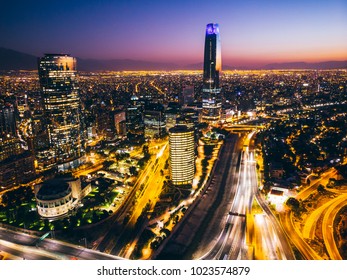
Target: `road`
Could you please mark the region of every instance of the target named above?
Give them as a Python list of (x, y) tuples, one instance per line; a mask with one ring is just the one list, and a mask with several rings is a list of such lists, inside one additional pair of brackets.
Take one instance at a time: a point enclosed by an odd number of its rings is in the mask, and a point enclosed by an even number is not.
[(346, 205), (347, 205), (347, 195), (345, 194), (340, 196), (328, 207), (328, 208), (324, 216), (322, 226), (322, 231), (324, 242), (325, 245), (328, 252), (329, 258), (332, 260), (342, 260), (342, 258), (336, 245), (336, 243), (334, 237), (334, 221), (336, 216), (340, 209)]
[(326, 185), (329, 179), (335, 176), (337, 172), (336, 169), (332, 168), (323, 173), (320, 177), (312, 181), (308, 187), (301, 191), (297, 194), (296, 199), (300, 199), (304, 200), (307, 199), (310, 194), (317, 189), (320, 184)]
[[(330, 258), (333, 259), (342, 259), (337, 249), (333, 236), (333, 228), (331, 225), (342, 202), (341, 196), (326, 203), (312, 212), (307, 219), (303, 228), (302, 232), (293, 224), (293, 213), (290, 211), (280, 214), (281, 221), (284, 228), (287, 233), (287, 235), (306, 260), (318, 260), (322, 259), (311, 247), (304, 239), (314, 240), (317, 222), (322, 215), (324, 215), (322, 229), (324, 242)], [(312, 181), (309, 186), (300, 192), (296, 197), (296, 199), (306, 200), (310, 196), (312, 192), (315, 192), (320, 184), (326, 184), (330, 178), (336, 176), (336, 169), (332, 168), (323, 173), (320, 177)], [(331, 215), (327, 215), (328, 210)]]
[(318, 208), (313, 211), (306, 220), (303, 229), (303, 238), (313, 240), (315, 237), (317, 223), (319, 219), (322, 215), (335, 201), (335, 199), (324, 204)]
[(122, 258), (92, 250), (79, 246), (78, 246), (46, 237), (44, 240), (40, 240), (38, 237), (23, 233), (13, 231), (6, 229), (0, 228), (0, 250), (4, 251), (18, 258), (33, 259), (39, 260), (46, 259), (70, 259), (93, 260), (121, 260)]
[[(156, 156), (151, 157), (145, 167), (145, 168), (136, 181), (132, 190), (124, 203), (119, 210), (114, 216), (107, 234), (99, 240), (99, 243), (97, 247), (98, 250), (115, 255), (123, 254), (128, 256), (127, 251), (129, 248), (124, 248), (121, 240), (129, 238), (129, 234), (132, 230), (147, 203), (150, 203), (150, 207), (154, 206), (161, 190), (163, 177), (160, 174), (160, 170), (163, 168), (168, 157), (168, 146), (166, 142), (159, 151)], [(131, 213), (128, 221), (125, 226), (123, 223), (124, 219), (129, 213)], [(135, 200), (136, 197), (136, 205), (133, 204)], [(127, 242), (132, 242), (132, 240)], [(121, 251), (125, 249), (126, 251)]]
[(292, 219), (292, 215), (293, 215), (291, 211), (287, 211), (283, 213), (280, 213), (280, 220), (283, 227), (287, 234), (288, 239), (290, 239), (295, 246), (300, 252), (306, 260), (321, 260), (322, 258), (304, 241), (301, 234), (298, 230), (294, 225)]
[[(231, 207), (227, 211), (225, 225), (214, 245), (201, 259), (248, 259), (250, 256), (245, 238), (247, 229), (246, 216), (253, 215), (251, 212), (254, 198), (257, 198), (259, 204), (263, 209), (264, 213), (260, 216), (255, 216), (257, 222), (251, 226), (255, 229), (258, 240), (253, 245), (256, 252), (260, 252), (257, 258), (266, 259), (294, 259), (294, 255), (282, 228), (280, 226), (277, 220), (262, 197), (258, 189), (258, 185), (254, 147), (251, 140), (254, 135), (253, 131), (244, 138), (243, 147), (243, 152), (239, 147), (239, 158), (237, 172), (236, 174), (234, 169), (231, 177), (238, 177), (232, 188), (236, 193), (230, 197), (231, 203)], [(232, 181), (227, 181), (228, 185)], [(252, 253), (251, 258), (255, 258)]]
[(284, 251), (282, 245), (282, 241), (278, 237), (277, 233), (276, 233), (272, 223), (266, 214), (255, 214), (254, 217), (255, 239), (255, 245), (253, 246), (254, 250), (254, 258), (258, 260), (283, 260), (287, 259)]
[(238, 153), (240, 149), (239, 138), (237, 135), (227, 135), (225, 142), (219, 152), (212, 172), (194, 200), (189, 206), (183, 217), (180, 221), (173, 229), (169, 237), (164, 240), (162, 244), (155, 252), (154, 259), (178, 259), (176, 258), (198, 259), (208, 251), (213, 244), (220, 229), (224, 228), (225, 220), (225, 209), (229, 204), (230, 196), (234, 196), (235, 192), (231, 187), (234, 183), (234, 171), (237, 165)]
[[(152, 169), (153, 169), (151, 173), (148, 177), (143, 189), (139, 195), (137, 199), (137, 203), (133, 212), (121, 235), (127, 232), (134, 227), (147, 204), (148, 204), (150, 213), (153, 209), (162, 191), (163, 183), (165, 177), (160, 174), (160, 170), (163, 169), (168, 158), (169, 158), (168, 145), (164, 145), (156, 157), (155, 163)], [(123, 251), (123, 249), (119, 255), (118, 251), (112, 252), (114, 254), (122, 256), (129, 259), (142, 232), (143, 232), (148, 221), (145, 219), (137, 232), (136, 237), (132, 241), (127, 249)]]
[[(251, 209), (254, 196), (254, 184), (257, 184), (256, 175), (251, 172), (251, 166), (256, 164), (249, 159), (254, 155), (249, 153), (247, 148), (242, 153), (240, 147), (238, 147), (238, 154), (240, 159), (238, 162), (239, 167), (237, 169), (238, 173), (232, 173), (228, 170), (229, 175), (225, 184), (236, 184), (231, 188), (235, 191), (235, 195), (230, 197), (231, 204), (231, 208), (227, 209), (227, 216), (224, 228), (222, 230), (217, 241), (208, 253), (204, 255), (201, 259), (238, 259), (242, 258), (242, 251), (244, 251), (246, 223), (246, 215)], [(243, 147), (249, 145), (249, 138), (246, 137)], [(237, 177), (237, 180), (231, 181), (232, 177)]]

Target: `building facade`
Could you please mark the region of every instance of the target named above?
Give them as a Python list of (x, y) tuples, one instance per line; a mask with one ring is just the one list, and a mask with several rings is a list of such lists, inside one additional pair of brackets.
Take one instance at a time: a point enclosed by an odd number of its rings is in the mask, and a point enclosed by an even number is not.
[(6, 104), (0, 104), (0, 138), (10, 138), (17, 137), (17, 130), (16, 125), (15, 110), (13, 105), (9, 103), (4, 103)]
[(79, 91), (77, 80), (76, 63), (76, 58), (70, 56), (66, 54), (47, 54), (39, 60), (39, 77), (43, 100), (44, 107), (45, 125), (47, 130), (49, 143), (48, 154), (46, 150), (47, 161), (51, 161), (52, 158), (59, 170), (64, 170), (76, 167), (82, 163), (85, 151), (84, 146), (85, 136)]
[(166, 135), (166, 122), (165, 109), (163, 105), (159, 103), (150, 103), (145, 105), (144, 115), (145, 133), (145, 137), (148, 138), (160, 138)]
[(0, 189), (12, 187), (18, 185), (22, 183), (26, 183), (34, 179), (36, 175), (34, 161), (34, 156), (28, 151), (23, 152), (17, 155), (13, 155), (9, 157), (4, 160), (0, 161)]
[(130, 141), (138, 142), (142, 142), (144, 139), (144, 129), (145, 131), (143, 116), (143, 104), (140, 102), (138, 97), (132, 95), (131, 100), (129, 105), (126, 109), (126, 128), (127, 136)]
[(57, 175), (55, 178), (47, 180), (42, 183), (35, 186), (35, 195), (38, 213), (41, 217), (54, 219), (56, 218), (63, 217), (69, 214), (69, 212), (75, 208), (79, 207), (79, 202), (92, 191), (91, 183), (86, 182), (82, 182), (79, 178), (75, 178), (69, 174), (64, 175)]
[(194, 149), (195, 145), (194, 138), (194, 129), (188, 127), (184, 125), (177, 125), (169, 130), (169, 138), (170, 160), (170, 170), (171, 180), (174, 185), (179, 185), (192, 184), (194, 178), (195, 170), (195, 153)]
[(221, 69), (221, 49), (219, 31), (219, 24), (208, 23), (206, 28), (206, 32), (204, 52), (203, 86), (202, 93), (202, 121), (210, 123), (214, 123), (219, 121), (221, 116), (222, 101), (221, 90), (219, 82), (220, 75)]

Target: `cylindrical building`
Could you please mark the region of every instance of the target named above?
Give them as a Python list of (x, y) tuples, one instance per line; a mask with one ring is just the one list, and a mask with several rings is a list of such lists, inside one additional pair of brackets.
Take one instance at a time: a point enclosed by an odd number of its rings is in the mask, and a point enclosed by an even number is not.
[(194, 129), (188, 127), (184, 125), (177, 125), (169, 130), (169, 136), (170, 158), (170, 168), (171, 180), (174, 185), (192, 184), (195, 172), (195, 163), (194, 140)]
[(40, 188), (36, 195), (37, 205), (38, 212), (41, 217), (48, 218), (53, 218), (67, 214), (72, 208), (73, 199), (72, 194), (71, 188), (68, 183), (61, 180), (57, 180), (51, 179), (53, 180), (46, 181)]

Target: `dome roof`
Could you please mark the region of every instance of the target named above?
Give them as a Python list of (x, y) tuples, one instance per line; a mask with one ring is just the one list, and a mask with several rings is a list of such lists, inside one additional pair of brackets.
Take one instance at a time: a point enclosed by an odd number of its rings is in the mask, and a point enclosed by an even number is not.
[(62, 180), (61, 180), (54, 179), (44, 182), (42, 186), (36, 195), (38, 199), (43, 200), (53, 200), (61, 198), (66, 196), (71, 193), (71, 189), (68, 183), (67, 183)]

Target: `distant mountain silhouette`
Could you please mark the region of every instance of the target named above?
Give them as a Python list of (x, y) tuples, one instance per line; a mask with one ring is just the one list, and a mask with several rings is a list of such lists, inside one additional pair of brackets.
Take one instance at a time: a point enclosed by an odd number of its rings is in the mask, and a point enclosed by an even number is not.
[(347, 68), (347, 61), (327, 61), (325, 62), (312, 63), (300, 62), (276, 63), (268, 64), (263, 67), (263, 69), (271, 70), (276, 69), (324, 69), (322, 70), (329, 69), (343, 69)]
[[(77, 64), (78, 70), (83, 71), (96, 71), (107, 70), (111, 71), (136, 70), (171, 70), (177, 69), (181, 68), (172, 63), (162, 63), (124, 59), (99, 60), (95, 59), (85, 59), (77, 58)], [(38, 58), (32, 55), (0, 47), (0, 70), (36, 70), (38, 66)]]
[(0, 70), (32, 70), (37, 69), (37, 57), (35, 56), (20, 52), (9, 49), (1, 48), (0, 46)]
[[(161, 70), (176, 70), (180, 69), (195, 70), (203, 70), (203, 63), (190, 64), (182, 66), (177, 65), (173, 63), (143, 61), (127, 59), (112, 59), (108, 60), (90, 59), (85, 59), (77, 58), (78, 68), (79, 71), (112, 71)], [(326, 61), (328, 62), (310, 63), (302, 62), (276, 63), (268, 64), (261, 67), (233, 66), (223, 65), (223, 70), (233, 70), (237, 69), (241, 70), (254, 69), (263, 69), (267, 70), (278, 69), (336, 69), (347, 68), (347, 61)], [(37, 57), (32, 55), (0, 47), (0, 70), (37, 70)]]

